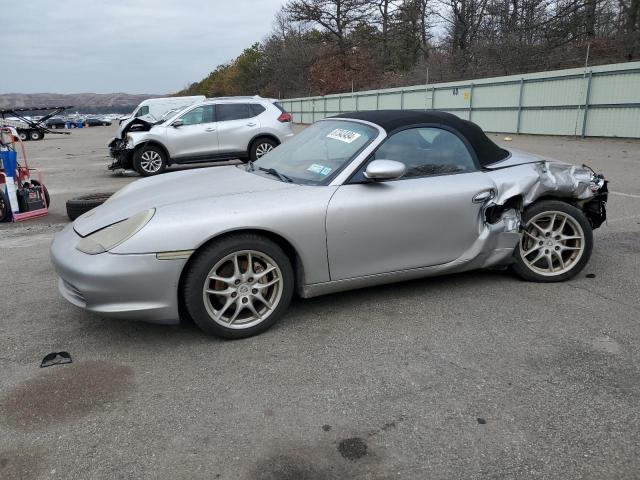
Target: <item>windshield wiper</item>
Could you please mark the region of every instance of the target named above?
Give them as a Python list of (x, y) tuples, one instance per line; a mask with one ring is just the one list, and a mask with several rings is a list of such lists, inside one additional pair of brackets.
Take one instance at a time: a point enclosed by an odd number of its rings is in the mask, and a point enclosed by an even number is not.
[[(258, 169), (267, 173), (275, 176), (279, 178), (282, 182), (292, 183), (293, 181), (291, 178), (279, 172), (275, 169), (274, 168), (270, 168), (258, 167)], [(251, 168), (254, 169), (253, 164), (253, 162), (251, 162)]]

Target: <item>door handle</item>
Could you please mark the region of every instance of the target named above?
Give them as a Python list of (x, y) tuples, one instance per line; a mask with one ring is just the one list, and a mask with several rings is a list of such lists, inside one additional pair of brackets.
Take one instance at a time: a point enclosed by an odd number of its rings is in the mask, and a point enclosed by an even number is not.
[(256, 123), (251, 122), (246, 124), (248, 126), (252, 126), (250, 127), (256, 126)]
[(212, 132), (216, 130), (216, 128), (210, 127), (209, 127), (205, 129), (205, 131), (210, 132)]
[(472, 200), (473, 203), (483, 203), (495, 197), (495, 190), (493, 189), (489, 189), (480, 192), (475, 195)]

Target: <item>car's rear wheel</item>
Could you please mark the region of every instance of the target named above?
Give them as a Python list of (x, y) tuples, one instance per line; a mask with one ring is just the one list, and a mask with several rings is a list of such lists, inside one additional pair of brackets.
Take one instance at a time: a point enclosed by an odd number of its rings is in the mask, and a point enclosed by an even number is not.
[(134, 155), (134, 170), (143, 176), (151, 176), (162, 173), (166, 169), (167, 161), (165, 152), (161, 148), (151, 145), (149, 146), (144, 146), (137, 150)]
[(279, 246), (264, 237), (252, 234), (240, 234), (218, 240), (197, 253), (190, 265), (183, 283), (183, 292), (184, 305), (196, 324), (206, 333), (224, 338), (233, 339), (248, 337), (262, 332), (270, 328), (287, 309), (292, 296), (294, 285), (293, 269), (287, 256)]
[(582, 211), (575, 207), (564, 202), (548, 200), (537, 203), (525, 210), (523, 217), (523, 233), (515, 253), (515, 262), (511, 267), (519, 276), (528, 281), (543, 282), (557, 282), (567, 280), (575, 276), (583, 269), (590, 258), (593, 246), (593, 238), (591, 226)]
[(254, 161), (260, 158), (275, 148), (276, 148), (277, 144), (274, 140), (267, 138), (260, 138), (252, 143), (249, 154), (251, 160)]

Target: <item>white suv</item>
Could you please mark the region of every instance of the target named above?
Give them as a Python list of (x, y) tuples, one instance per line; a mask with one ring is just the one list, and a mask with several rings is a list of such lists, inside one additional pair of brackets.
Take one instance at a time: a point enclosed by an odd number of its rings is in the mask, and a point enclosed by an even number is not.
[(133, 122), (122, 132), (122, 136), (113, 140), (109, 145), (114, 162), (109, 168), (114, 169), (118, 168), (133, 169), (143, 176), (150, 176), (163, 172), (170, 164), (225, 160), (239, 158), (244, 161), (257, 159), (294, 135), (291, 124), (291, 117), (275, 99), (256, 97), (225, 97), (208, 99), (174, 113), (154, 124), (139, 118)]

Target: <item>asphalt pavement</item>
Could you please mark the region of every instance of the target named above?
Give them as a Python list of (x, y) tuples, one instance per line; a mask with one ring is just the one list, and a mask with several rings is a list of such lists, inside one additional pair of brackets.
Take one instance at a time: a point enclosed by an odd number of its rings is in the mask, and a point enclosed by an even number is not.
[[(59, 296), (48, 250), (53, 235), (67, 223), (64, 202), (76, 194), (113, 191), (138, 177), (107, 172), (106, 144), (116, 127), (94, 127), (25, 144), (33, 166), (41, 169), (53, 203), (49, 217), (0, 227), (0, 474), (2, 479), (356, 479), (638, 479), (640, 472), (640, 140), (520, 136), (491, 135), (502, 144), (594, 167), (610, 178), (609, 222), (596, 232), (592, 260), (576, 279), (562, 284), (530, 284), (502, 271), (471, 272), (294, 301), (289, 313), (270, 331), (247, 340), (225, 341), (206, 337), (194, 326), (170, 327), (108, 319), (76, 309)], [(40, 369), (41, 358), (54, 351), (69, 351), (74, 363)]]

